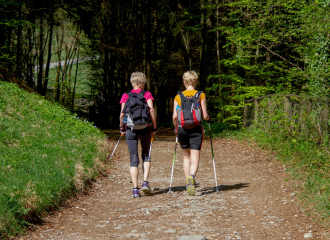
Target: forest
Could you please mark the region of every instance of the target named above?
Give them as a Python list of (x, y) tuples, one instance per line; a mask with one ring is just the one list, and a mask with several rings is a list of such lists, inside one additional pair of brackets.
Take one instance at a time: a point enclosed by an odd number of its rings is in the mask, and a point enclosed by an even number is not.
[[(317, 97), (329, 97), (329, 45), (330, 37), (329, 0), (297, 0), (259, 0), (163, 0), (159, 1), (143, 0), (111, 0), (23, 1), (1, 0), (0, 5), (0, 80), (16, 79), (50, 100), (58, 102), (69, 109), (74, 109), (74, 99), (80, 97), (94, 100), (103, 127), (118, 126), (119, 100), (122, 94), (131, 88), (129, 80), (132, 72), (141, 71), (147, 75), (147, 89), (154, 94), (158, 121), (166, 125), (171, 122), (172, 101), (177, 91), (183, 89), (182, 76), (186, 70), (195, 70), (199, 76), (198, 88), (207, 94), (209, 108), (214, 120), (235, 128), (242, 126), (245, 101), (269, 94), (293, 94)], [(101, 93), (104, 100), (98, 104)]]
[[(197, 88), (206, 94), (208, 109), (212, 119), (209, 125), (214, 138), (235, 139), (251, 147), (254, 152), (267, 150), (264, 157), (258, 160), (251, 156), (250, 162), (269, 163), (269, 158), (273, 158), (283, 163), (283, 178), (293, 179), (297, 196), (307, 207), (305, 212), (329, 228), (330, 210), (330, 103), (329, 99), (330, 71), (329, 51), (330, 41), (330, 0), (144, 0), (38, 0), (0, 0), (0, 158), (0, 238), (20, 234), (34, 218), (38, 219), (51, 208), (61, 205), (65, 199), (70, 198), (74, 191), (79, 192), (102, 171), (103, 165), (113, 147), (109, 145), (116, 136), (112, 128), (118, 129), (120, 107), (119, 102), (123, 93), (131, 89), (130, 76), (135, 71), (143, 72), (147, 77), (146, 90), (151, 91), (155, 99), (154, 104), (159, 129), (172, 132), (173, 99), (179, 90), (184, 90), (182, 75), (188, 70), (195, 70), (200, 78)], [(220, 150), (226, 146), (217, 144)], [(10, 83), (15, 83), (27, 92)]]

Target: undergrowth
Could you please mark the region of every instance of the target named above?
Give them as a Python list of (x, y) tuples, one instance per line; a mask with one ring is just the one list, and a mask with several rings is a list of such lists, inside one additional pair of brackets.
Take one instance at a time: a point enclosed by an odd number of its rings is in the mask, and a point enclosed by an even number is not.
[(5, 238), (21, 233), (33, 218), (39, 217), (50, 208), (56, 207), (64, 200), (72, 195), (74, 191), (80, 191), (85, 187), (85, 183), (91, 180), (100, 170), (100, 160), (104, 159), (105, 155), (99, 148), (105, 141), (104, 135), (90, 123), (78, 119), (62, 107), (54, 103), (49, 102), (39, 95), (30, 94), (18, 88), (15, 84), (0, 82), (0, 215), (0, 238)]
[[(221, 137), (232, 138), (258, 144), (262, 148), (272, 152), (276, 155), (276, 158), (284, 163), (291, 178), (296, 184), (299, 191), (299, 198), (305, 203), (308, 214), (312, 215), (326, 226), (329, 226), (330, 220), (330, 168), (329, 139), (329, 135), (327, 131), (329, 124), (328, 120), (320, 114), (314, 114), (319, 112), (320, 107), (312, 105), (305, 109), (303, 103), (298, 106), (294, 106), (289, 109), (287, 107), (272, 103), (273, 107), (269, 104), (259, 110), (259, 122), (252, 125), (247, 129), (236, 131), (227, 130), (222, 132)], [(321, 109), (326, 109), (322, 105)], [(321, 105), (318, 101), (317, 105)]]

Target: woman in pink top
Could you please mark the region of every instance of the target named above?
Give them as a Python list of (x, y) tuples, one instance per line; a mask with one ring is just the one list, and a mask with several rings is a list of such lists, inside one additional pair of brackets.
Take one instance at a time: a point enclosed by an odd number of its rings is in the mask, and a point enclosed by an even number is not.
[[(153, 195), (152, 191), (149, 186), (148, 179), (151, 164), (150, 159), (148, 159), (151, 140), (151, 136), (157, 132), (156, 116), (154, 111), (153, 104), (154, 98), (150, 92), (147, 91), (143, 94), (149, 108), (150, 116), (153, 128), (148, 125), (143, 125), (136, 128), (125, 127), (123, 121), (125, 115), (126, 114), (122, 112), (125, 110), (125, 104), (129, 97), (127, 93), (124, 93), (120, 101), (121, 106), (120, 121), (120, 133), (126, 135), (126, 140), (130, 155), (130, 173), (133, 185), (133, 190), (132, 197), (139, 197), (138, 178), (138, 167), (139, 163), (138, 148), (138, 139), (140, 138), (142, 150), (143, 170), (144, 180), (142, 186), (142, 191), (147, 195)], [(133, 88), (131, 91), (133, 93), (139, 93), (144, 90), (146, 82), (146, 77), (143, 73), (139, 72), (133, 72), (130, 81)]]

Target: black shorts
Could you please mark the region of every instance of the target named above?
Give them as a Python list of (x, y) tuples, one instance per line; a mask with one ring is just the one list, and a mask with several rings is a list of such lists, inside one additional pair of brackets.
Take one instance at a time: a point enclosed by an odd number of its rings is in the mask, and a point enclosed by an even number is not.
[(178, 140), (182, 149), (186, 149), (201, 150), (202, 143), (203, 139), (203, 131), (202, 126), (198, 126), (192, 129), (185, 129), (181, 127), (178, 127), (178, 133), (177, 131)]

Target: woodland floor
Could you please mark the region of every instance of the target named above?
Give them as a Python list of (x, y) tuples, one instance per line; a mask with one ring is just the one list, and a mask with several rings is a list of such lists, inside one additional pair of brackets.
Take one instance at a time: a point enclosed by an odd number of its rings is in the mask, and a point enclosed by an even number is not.
[[(88, 193), (69, 200), (62, 209), (54, 212), (44, 219), (44, 223), (36, 225), (33, 230), (29, 230), (26, 235), (16, 239), (182, 239), (282, 239), (330, 239), (328, 235), (329, 231), (317, 224), (307, 217), (290, 181), (283, 181), (287, 176), (282, 165), (264, 152), (259, 149), (226, 139), (213, 139), (219, 194), (216, 193), (210, 143), (208, 139), (204, 140), (201, 156), (200, 167), (196, 178), (197, 184), (197, 196), (188, 196), (185, 191), (185, 180), (182, 168), (182, 155), (179, 145), (176, 158), (172, 188), (172, 193), (168, 194), (175, 143), (175, 137), (170, 130), (163, 129), (155, 135), (152, 150), (152, 167), (149, 181), (155, 196), (143, 196), (137, 199), (131, 198), (132, 188), (129, 172), (129, 155), (125, 140), (121, 140), (114, 156), (112, 166), (107, 172), (107, 176), (99, 178)], [(119, 133), (112, 131), (104, 131), (108, 134), (110, 143), (113, 148), (119, 137)], [(142, 185), (142, 172), (140, 167), (139, 185)]]

